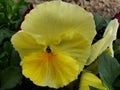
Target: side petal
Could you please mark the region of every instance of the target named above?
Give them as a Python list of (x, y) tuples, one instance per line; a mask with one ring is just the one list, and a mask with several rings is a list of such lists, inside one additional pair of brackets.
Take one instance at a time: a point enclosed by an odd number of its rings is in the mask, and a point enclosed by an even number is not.
[(39, 35), (42, 35), (46, 41), (49, 40), (53, 40), (60, 36), (61, 34), (67, 31), (76, 31), (76, 30), (80, 32), (80, 33), (84, 33), (85, 37), (89, 40), (92, 40), (94, 37), (96, 33), (94, 20), (92, 14), (88, 12), (87, 12), (82, 8), (76, 5), (73, 5), (69, 3), (67, 3), (60, 1), (53, 1), (49, 2), (46, 2), (35, 7), (30, 13), (26, 15), (25, 19), (22, 24), (22, 30), (24, 30), (31, 33)]
[(79, 90), (90, 90), (89, 86), (91, 86), (97, 88), (101, 90), (107, 90), (103, 85), (100, 79), (95, 75), (89, 72), (83, 72), (81, 77), (80, 80)]
[(91, 42), (88, 42), (90, 41), (85, 39), (87, 38), (83, 38), (85, 37), (78, 32), (74, 32), (70, 33), (72, 32), (68, 32), (66, 33), (61, 36), (61, 40), (59, 44), (56, 45), (56, 46), (58, 50), (66, 55), (67, 55), (73, 58), (78, 62), (80, 69), (80, 71), (82, 71), (85, 64), (90, 54), (91, 48)]
[(94, 44), (92, 45), (92, 49), (91, 54), (86, 64), (87, 65), (91, 64), (97, 57), (98, 56), (109, 47), (111, 48), (111, 44), (116, 38), (116, 34), (118, 29), (118, 25), (119, 25), (117, 20), (115, 19), (111, 21), (107, 27), (103, 36), (103, 38)]
[(30, 34), (26, 32), (25, 32), (22, 30), (18, 32), (12, 36), (11, 41), (16, 50), (20, 53), (21, 58), (22, 58), (27, 55), (33, 52), (40, 51), (42, 51), (42, 49), (44, 46), (43, 42), (42, 41), (40, 45), (40, 43), (38, 44), (34, 37)]

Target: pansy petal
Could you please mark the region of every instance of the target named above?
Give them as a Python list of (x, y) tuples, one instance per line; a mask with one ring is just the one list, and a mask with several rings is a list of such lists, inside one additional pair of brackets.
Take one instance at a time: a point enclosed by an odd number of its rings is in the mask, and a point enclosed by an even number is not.
[(92, 49), (91, 54), (86, 64), (87, 65), (91, 64), (97, 57), (98, 56), (110, 46), (111, 49), (111, 43), (116, 39), (116, 35), (118, 27), (118, 23), (116, 19), (115, 19), (111, 21), (107, 27), (104, 34), (102, 39), (98, 41), (94, 44), (92, 45)]
[(57, 45), (56, 46), (59, 50), (65, 54), (66, 54), (73, 58), (78, 62), (80, 66), (80, 70), (82, 70), (90, 54), (91, 49), (91, 45), (89, 41), (84, 38), (80, 33), (76, 32), (71, 32), (73, 33), (67, 32), (65, 34), (61, 36), (61, 42)]
[(89, 40), (92, 40), (96, 34), (95, 25), (92, 14), (88, 12), (87, 12), (82, 8), (76, 5), (74, 5), (60, 1), (52, 1), (50, 2), (46, 2), (35, 7), (35, 9), (31, 10), (31, 12), (27, 15), (26, 15), (25, 19), (22, 24), (22, 30), (24, 30), (31, 33), (39, 35), (41, 35), (45, 38), (44, 39), (54, 40), (55, 39), (61, 35), (61, 33), (68, 31), (76, 31), (76, 30), (80, 32), (80, 33), (84, 33), (86, 38)]
[(90, 90), (89, 86), (95, 87), (96, 88), (100, 90), (107, 90), (103, 85), (100, 79), (95, 75), (89, 72), (83, 72), (82, 77), (81, 75), (80, 81), (79, 90)]
[(12, 36), (12, 37), (11, 41), (15, 48), (20, 54), (21, 58), (29, 54), (29, 53), (38, 51), (43, 50), (40, 48), (43, 48), (42, 41), (41, 44), (38, 44), (34, 37), (32, 37), (32, 35), (28, 33), (23, 31), (19, 31), (19, 32)]
[(111, 43), (109, 47), (105, 50), (105, 53), (109, 54), (110, 56), (114, 57), (114, 55), (113, 44)]
[(62, 87), (65, 85), (66, 85), (70, 82), (76, 79), (77, 79), (77, 77), (80, 71), (79, 70), (79, 64), (72, 58), (66, 55), (60, 53), (56, 53), (52, 54), (44, 53), (44, 55), (41, 55), (41, 53), (37, 52), (35, 53), (34, 53), (28, 56), (24, 57), (24, 58), (21, 63), (23, 71), (22, 71), (23, 73), (26, 77), (31, 79), (36, 85), (43, 86), (48, 86), (53, 88), (57, 88)]

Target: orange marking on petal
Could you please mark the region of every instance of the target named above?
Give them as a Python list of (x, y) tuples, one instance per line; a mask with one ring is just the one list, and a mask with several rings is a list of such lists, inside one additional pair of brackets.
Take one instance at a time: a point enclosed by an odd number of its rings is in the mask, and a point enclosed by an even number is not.
[(44, 61), (45, 60), (54, 60), (55, 59), (55, 55), (52, 53), (46, 53), (48, 52), (44, 53), (42, 57)]

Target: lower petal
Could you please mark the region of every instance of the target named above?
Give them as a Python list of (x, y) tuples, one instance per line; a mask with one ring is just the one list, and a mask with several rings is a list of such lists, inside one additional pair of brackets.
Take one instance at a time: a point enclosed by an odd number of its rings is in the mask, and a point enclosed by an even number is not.
[(57, 88), (62, 87), (68, 84), (74, 80), (77, 79), (78, 74), (80, 73), (79, 64), (77, 64), (76, 60), (75, 60), (72, 58), (68, 56), (58, 52), (59, 53), (50, 54), (52, 55), (43, 53), (45, 54), (42, 54), (42, 55), (38, 52), (25, 57), (22, 61), (21, 63), (22, 69), (23, 74), (37, 85), (40, 86), (48, 86), (53, 88)]

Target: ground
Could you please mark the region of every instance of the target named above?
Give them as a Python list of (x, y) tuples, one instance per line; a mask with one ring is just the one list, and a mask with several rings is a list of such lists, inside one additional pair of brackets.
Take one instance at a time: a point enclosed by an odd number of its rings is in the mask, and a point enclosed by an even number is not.
[[(120, 12), (120, 0), (64, 0), (62, 1), (70, 2), (70, 3), (79, 5), (86, 9), (86, 10), (91, 12), (94, 13), (98, 13), (104, 17), (107, 17), (112, 16), (113, 17), (116, 13)], [(32, 3), (35, 5), (46, 1), (51, 1), (49, 0), (25, 0)]]

